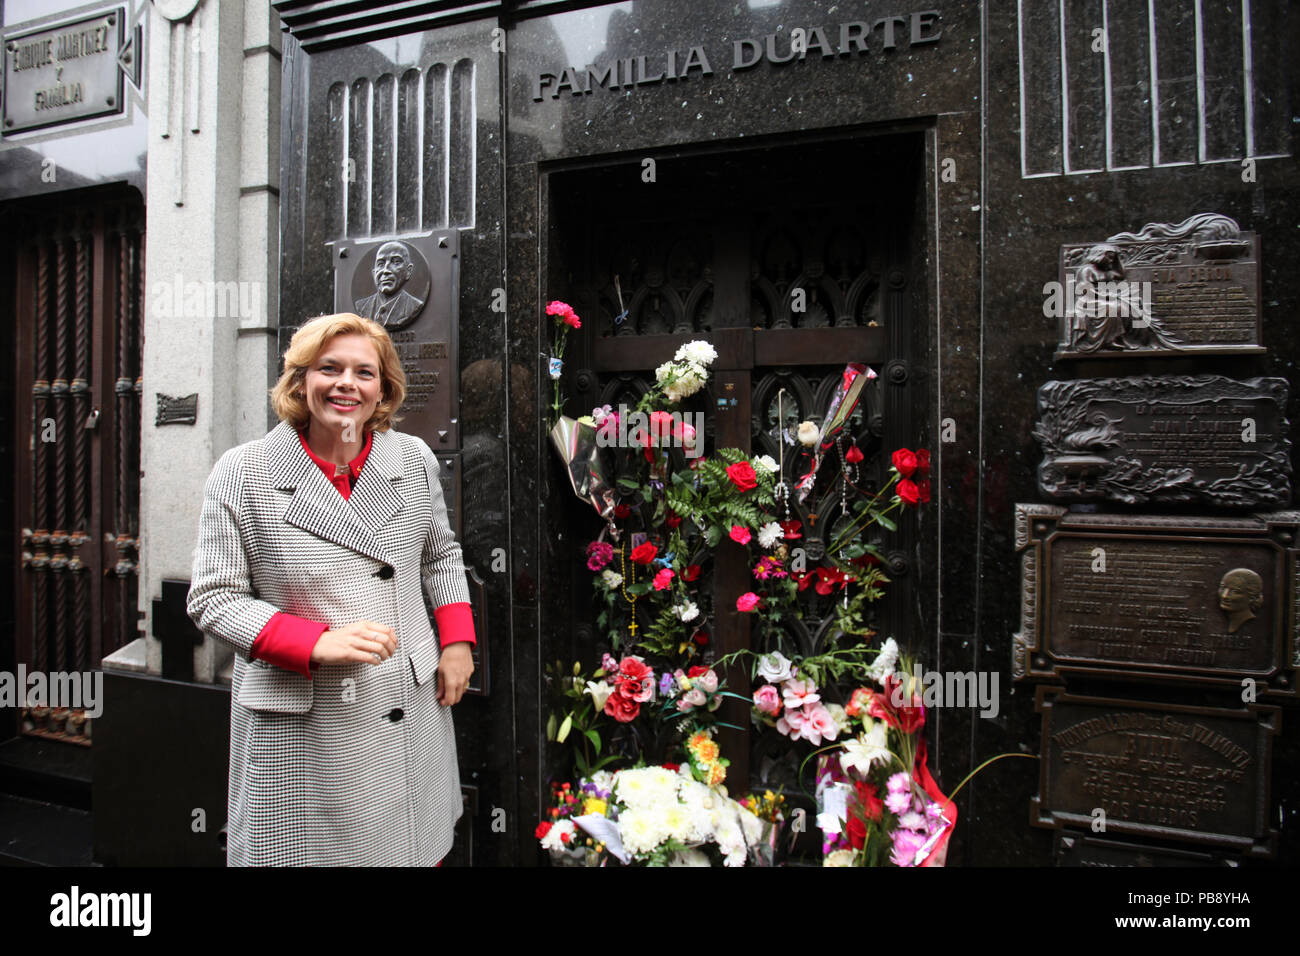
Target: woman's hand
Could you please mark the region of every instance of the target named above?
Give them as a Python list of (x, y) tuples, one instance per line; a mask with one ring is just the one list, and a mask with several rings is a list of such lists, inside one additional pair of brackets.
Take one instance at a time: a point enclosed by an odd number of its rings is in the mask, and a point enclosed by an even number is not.
[(310, 661), (318, 664), (361, 663), (380, 664), (395, 652), (397, 644), (395, 630), (385, 625), (360, 619), (339, 629), (324, 631), (311, 652)]
[(464, 694), (474, 669), (470, 643), (463, 641), (450, 644), (442, 649), (438, 669), (439, 691), (439, 703), (448, 706), (456, 704)]

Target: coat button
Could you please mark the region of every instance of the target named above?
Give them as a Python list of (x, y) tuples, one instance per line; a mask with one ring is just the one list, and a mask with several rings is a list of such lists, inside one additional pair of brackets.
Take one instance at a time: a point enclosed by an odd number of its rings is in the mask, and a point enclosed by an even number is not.
[(404, 716), (404, 711), (400, 708), (395, 708), (387, 714), (387, 718), (393, 723), (400, 721)]
[(385, 580), (392, 578), (394, 574), (394, 570), (392, 566), (388, 565), (385, 565), (373, 575)]

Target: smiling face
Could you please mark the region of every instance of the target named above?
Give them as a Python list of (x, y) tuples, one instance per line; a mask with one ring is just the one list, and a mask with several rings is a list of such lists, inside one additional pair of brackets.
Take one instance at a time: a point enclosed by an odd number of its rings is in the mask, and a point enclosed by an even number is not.
[(312, 427), (333, 433), (342, 432), (351, 423), (356, 429), (354, 440), (361, 440), (363, 427), (370, 419), (383, 396), (380, 359), (374, 345), (366, 336), (355, 334), (341, 334), (326, 342), (316, 359), (305, 372), (305, 395)]
[(373, 277), (377, 288), (384, 296), (391, 296), (404, 285), (413, 273), (414, 265), (406, 247), (402, 243), (390, 242), (380, 247), (376, 254), (373, 269)]

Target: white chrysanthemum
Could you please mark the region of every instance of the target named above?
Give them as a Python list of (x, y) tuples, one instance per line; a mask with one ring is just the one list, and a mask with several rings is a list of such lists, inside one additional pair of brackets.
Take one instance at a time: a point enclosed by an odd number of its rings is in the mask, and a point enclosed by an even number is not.
[(764, 828), (764, 822), (754, 814), (742, 806), (738, 806), (737, 811), (746, 843), (752, 846), (761, 840)]
[(779, 467), (776, 461), (768, 455), (762, 455), (754, 459), (754, 465), (758, 466), (770, 473), (775, 473)]
[(670, 838), (686, 843), (690, 841), (692, 828), (692, 814), (689, 808), (677, 802), (662, 809), (664, 824)]
[(675, 355), (676, 361), (683, 361), (706, 367), (711, 365), (717, 358), (717, 353), (713, 346), (706, 341), (697, 341), (687, 342), (679, 348)]
[(758, 540), (761, 547), (766, 549), (774, 546), (776, 542), (784, 537), (783, 530), (779, 524), (773, 521), (762, 525), (758, 530)]
[(688, 601), (683, 605), (675, 605), (672, 609), (675, 616), (683, 622), (690, 622), (698, 617), (698, 608), (696, 604)]
[(843, 770), (847, 775), (855, 768), (865, 775), (875, 763), (887, 763), (891, 757), (887, 744), (887, 729), (883, 721), (877, 721), (867, 733), (846, 741), (842, 745), (840, 761)]
[(643, 856), (650, 853), (668, 838), (668, 831), (662, 810), (655, 808), (625, 809), (619, 816), (618, 823), (620, 838), (624, 849), (636, 856)]
[(675, 367), (673, 362), (665, 362), (656, 368), (655, 373), (657, 382), (662, 385), (666, 381), (673, 375)]
[(615, 795), (620, 802), (631, 808), (643, 808), (661, 806), (668, 803), (676, 803), (679, 778), (676, 774), (662, 767), (647, 767), (623, 771), (618, 774), (615, 783)]
[(556, 850), (565, 849), (566, 845), (561, 838), (567, 833), (571, 839), (576, 830), (575, 824), (570, 819), (563, 819), (553, 824), (541, 841), (542, 848), (548, 850)]
[(899, 648), (892, 636), (884, 642), (876, 659), (868, 669), (868, 674), (875, 682), (880, 683), (887, 676), (893, 673), (898, 661)]
[(623, 578), (621, 574), (607, 569), (602, 572), (602, 579), (606, 586), (611, 589), (619, 587), (623, 583)]

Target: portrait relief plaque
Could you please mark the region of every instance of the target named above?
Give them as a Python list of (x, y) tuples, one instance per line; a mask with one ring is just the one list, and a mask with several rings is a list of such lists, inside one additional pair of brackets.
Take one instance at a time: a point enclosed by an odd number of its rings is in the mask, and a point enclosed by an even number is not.
[(1285, 413), (1289, 390), (1285, 378), (1259, 378), (1241, 381), (1218, 376), (1152, 376), (1047, 382), (1038, 392), (1038, 421), (1033, 433), (1045, 451), (1038, 472), (1040, 492), (1059, 501), (1105, 499), (1131, 504), (1191, 501), (1219, 507), (1279, 508), (1290, 505), (1290, 444)]
[(1089, 829), (1103, 814), (1107, 834), (1144, 836), (1232, 849), (1247, 856), (1270, 857), (1275, 853), (1277, 832), (1269, 828), (1269, 780), (1273, 734), (1280, 732), (1280, 707), (1255, 704), (1234, 708), (1190, 706), (1072, 695), (1058, 687), (1040, 686), (1035, 706), (1043, 716), (1039, 794), (1031, 800), (1031, 821), (1036, 827)]
[(1296, 594), (1296, 539), (1300, 512), (1282, 512), (1235, 519), (1073, 514), (1052, 505), (1017, 505), (1017, 547), (1022, 553), (1022, 626), (1013, 641), (1013, 676), (1017, 679), (1079, 675), (1149, 679), (1240, 688), (1243, 678), (1252, 678), (1260, 696), (1295, 698)]
[(1079, 358), (1261, 353), (1258, 236), (1241, 230), (1233, 219), (1205, 212), (1177, 224), (1149, 223), (1136, 233), (1119, 233), (1103, 241), (1061, 246), (1059, 269), (1061, 326), (1057, 358)]
[(352, 312), (374, 320), (389, 330), (406, 373), (407, 391), (401, 410), (400, 429), (423, 437), (435, 452), (459, 448), (458, 315), (459, 231), (446, 230), (419, 236), (338, 241), (332, 244), (335, 269), (335, 311)]

